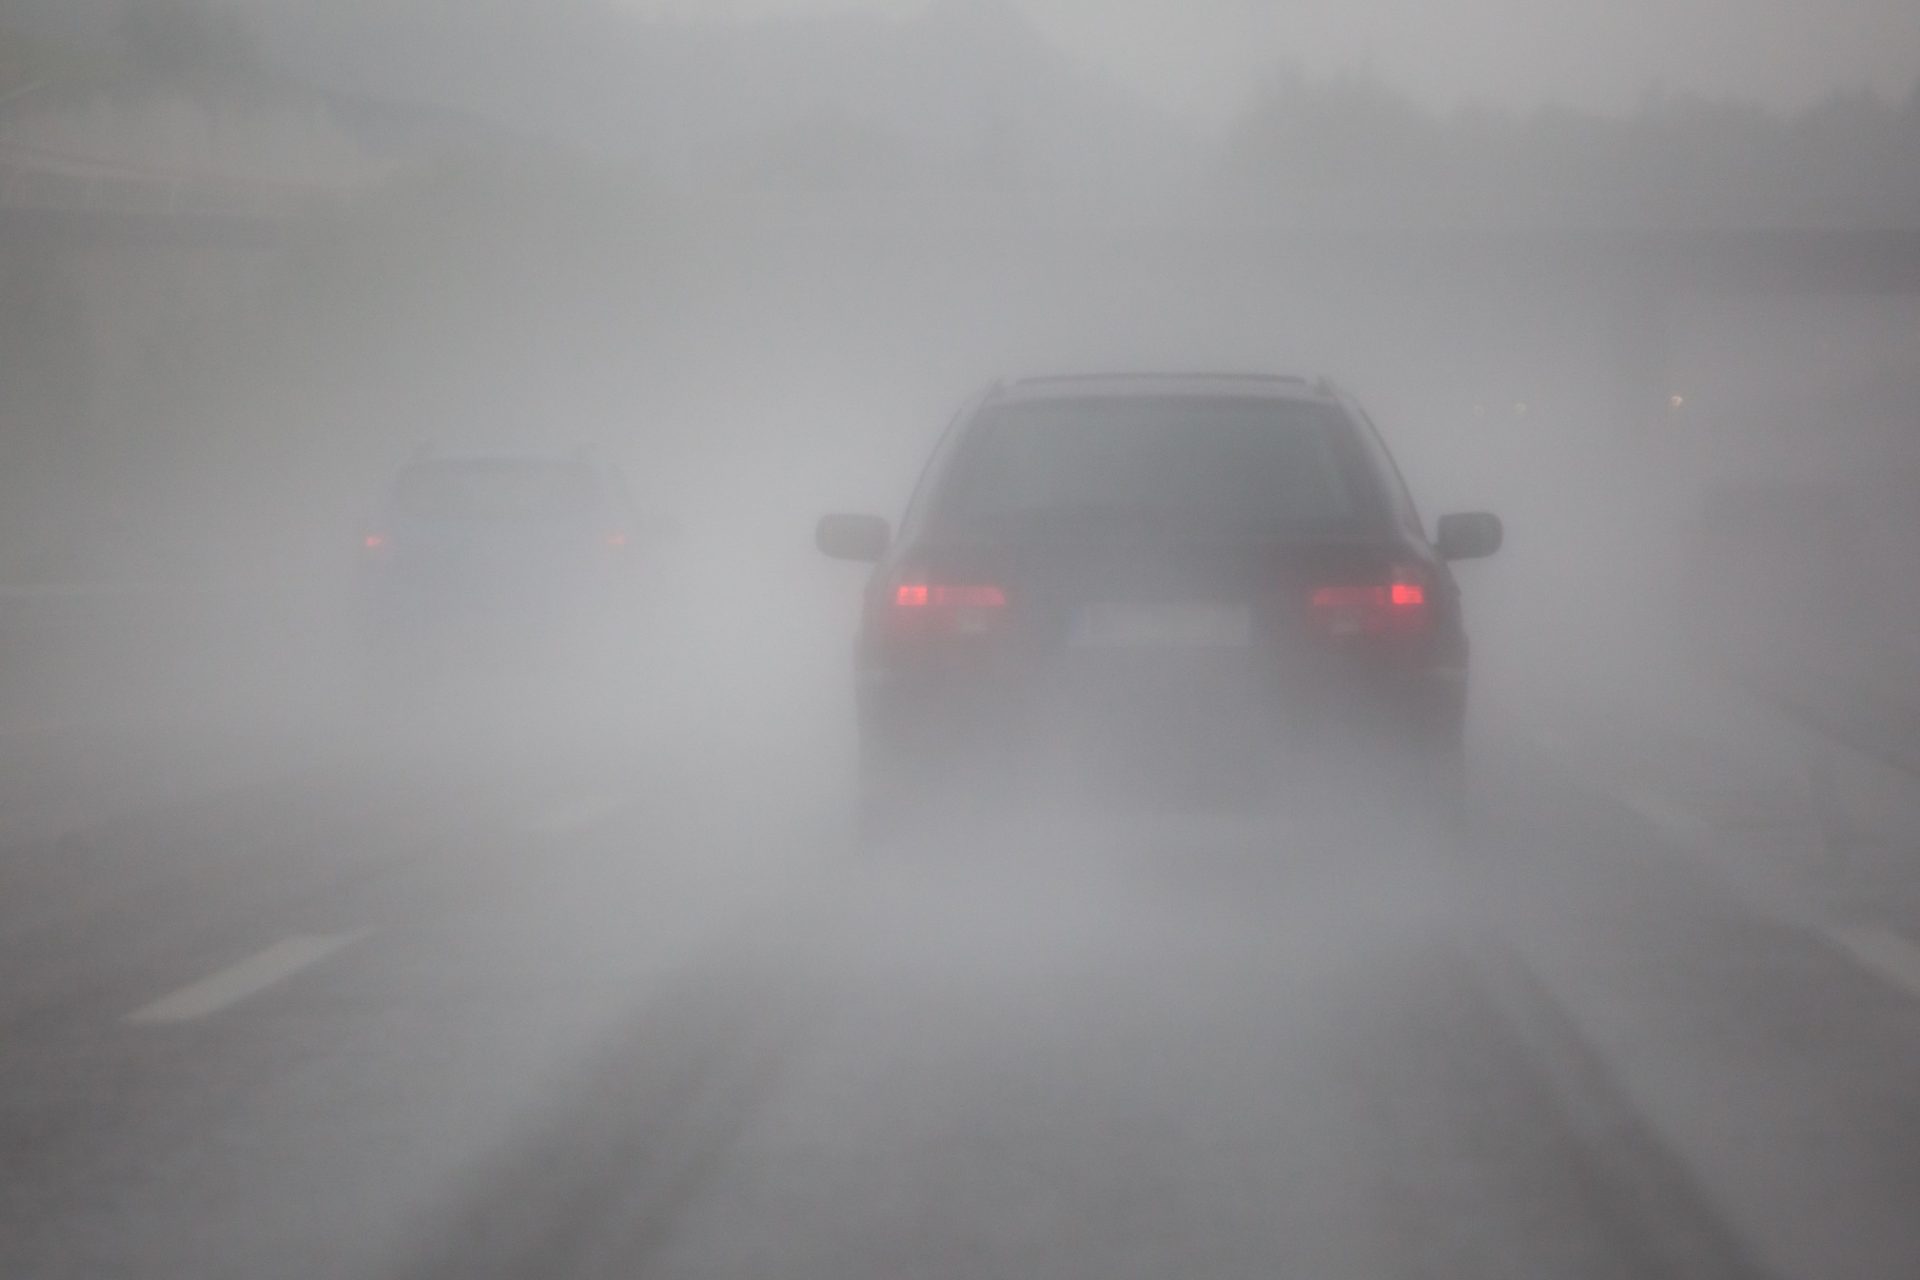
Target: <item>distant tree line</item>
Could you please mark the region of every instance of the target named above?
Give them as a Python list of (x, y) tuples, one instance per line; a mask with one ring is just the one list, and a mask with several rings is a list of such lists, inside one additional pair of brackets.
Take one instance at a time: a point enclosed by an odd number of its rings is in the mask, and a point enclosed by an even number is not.
[[(793, 99), (719, 129), (705, 118), (718, 107), (691, 89), (676, 102), (704, 176), (728, 186), (827, 194), (882, 190), (1010, 193), (1104, 179), (1136, 191), (1143, 183), (1223, 197), (1259, 217), (1340, 222), (1920, 226), (1920, 81), (1903, 100), (1847, 91), (1796, 113), (1678, 93), (1652, 92), (1629, 114), (1605, 115), (1554, 105), (1523, 112), (1479, 106), (1433, 113), (1371, 75), (1282, 75), (1220, 135), (1145, 136), (1114, 98), (1070, 93), (1071, 64), (1041, 56), (1044, 42), (1036, 34), (1016, 64), (1048, 82), (1008, 99), (1001, 42), (951, 49), (957, 81), (979, 85), (974, 121), (933, 136), (915, 133), (903, 119), (811, 100), (802, 74)], [(538, 32), (548, 64), (588, 66), (608, 97), (568, 99), (572, 119), (618, 119), (623, 65), (646, 63), (648, 30), (602, 0), (562, 0), (521, 8), (528, 0), (339, 0), (342, 23), (363, 25), (371, 41), (397, 11), (412, 14), (410, 27), (445, 33), (421, 47), (452, 52), (467, 79), (488, 83), (513, 64), (514, 40)], [(262, 38), (274, 11), (229, 0), (120, 0), (114, 20), (73, 45), (105, 55), (118, 78), (195, 85), (272, 82)], [(507, 135), (534, 133), (565, 143), (565, 129), (534, 126), (550, 106), (539, 94), (568, 95), (565, 77), (528, 77), (486, 115)], [(55, 0), (0, 0), (0, 89), (29, 77), (53, 55), (9, 35), (10, 13)], [(1033, 103), (1061, 104), (1081, 138), (1082, 157), (1059, 154), (1061, 120), (1032, 119)], [(432, 77), (422, 73), (422, 106), (430, 106)], [(827, 66), (838, 45), (821, 44)]]
[(1410, 213), (1428, 221), (1550, 221), (1602, 225), (1920, 225), (1920, 81), (1904, 101), (1892, 102), (1868, 92), (1839, 93), (1804, 111), (1780, 114), (1753, 104), (1651, 92), (1630, 115), (1602, 116), (1555, 105), (1524, 113), (1475, 107), (1440, 116), (1423, 110), (1376, 79), (1354, 76), (1317, 80), (1294, 76), (1279, 82), (1231, 128), (1222, 145), (1219, 174), (1227, 189), (1273, 210), (1307, 215), (1326, 208), (1385, 217)]

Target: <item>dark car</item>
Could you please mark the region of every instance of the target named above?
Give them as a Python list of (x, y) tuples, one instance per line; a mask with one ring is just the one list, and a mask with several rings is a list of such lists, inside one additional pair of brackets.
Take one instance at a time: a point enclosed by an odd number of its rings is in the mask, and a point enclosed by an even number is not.
[(985, 784), (1098, 786), (1114, 797), (1231, 786), (1237, 794), (1305, 794), (1330, 781), (1403, 782), (1445, 794), (1458, 777), (1469, 660), (1459, 594), (1447, 561), (1491, 555), (1503, 539), (1499, 519), (1483, 513), (1443, 516), (1430, 540), (1391, 457), (1364, 411), (1329, 383), (1269, 376), (1137, 375), (1038, 378), (997, 385), (963, 409), (936, 447), (896, 534), (878, 516), (827, 515), (815, 535), (827, 556), (874, 563), (856, 649), (863, 812), (883, 827), (937, 796), (1003, 797)]
[(635, 526), (634, 510), (623, 478), (611, 465), (589, 456), (530, 454), (433, 454), (416, 457), (400, 469), (362, 541), (360, 559), (363, 618), (374, 664), (384, 672), (475, 658), (553, 656), (561, 646), (611, 625), (624, 601)]

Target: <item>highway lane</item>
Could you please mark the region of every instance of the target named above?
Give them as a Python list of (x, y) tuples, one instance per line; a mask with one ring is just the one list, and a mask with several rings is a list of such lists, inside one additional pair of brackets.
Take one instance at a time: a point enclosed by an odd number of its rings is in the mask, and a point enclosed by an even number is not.
[(1482, 818), (1465, 847), (1442, 848), (1377, 813), (1263, 827), (1218, 820), (1010, 829), (862, 858), (844, 840), (831, 753), (611, 737), (442, 735), (433, 754), (416, 738), (250, 741), (226, 784), (118, 808), (55, 839), (11, 841), (0, 921), (0, 1274), (30, 1276), (1645, 1276), (1891, 1277), (1919, 1267), (1920, 951), (1896, 920), (1832, 919), (1825, 903), (1728, 873), (1749, 833), (1731, 827), (1713, 858), (1624, 801), (1608, 778), (1561, 766), (1516, 729), (1494, 728), (1484, 751)]
[(100, 815), (49, 841), (31, 832), (8, 841), (0, 910), (0, 1146), (0, 1274), (281, 1274), (291, 1254), (326, 1257), (376, 1239), (382, 1213), (442, 1192), (466, 1148), (541, 1089), (538, 1072), (568, 1059), (607, 1019), (619, 1017), (724, 912), (752, 900), (773, 852), (806, 845), (805, 815), (786, 805), (777, 847), (718, 786), (703, 782), (700, 800), (719, 816), (695, 826), (671, 794), (718, 772), (711, 758), (661, 755), (605, 734), (576, 751), (516, 720), (511, 746), (498, 725), (391, 726), (318, 745), (291, 731), (275, 756), (261, 740), (182, 734), (144, 747), (155, 768), (188, 756), (208, 782), (128, 807), (103, 800)]

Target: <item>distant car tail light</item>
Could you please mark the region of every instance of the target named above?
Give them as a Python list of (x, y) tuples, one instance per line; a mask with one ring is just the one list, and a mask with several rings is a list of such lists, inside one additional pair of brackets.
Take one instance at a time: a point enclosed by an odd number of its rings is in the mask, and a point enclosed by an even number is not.
[(389, 539), (385, 533), (369, 532), (364, 535), (362, 541), (362, 547), (364, 551), (370, 554), (382, 553), (388, 549)]
[(1387, 582), (1322, 586), (1311, 592), (1309, 616), (1316, 629), (1330, 636), (1407, 634), (1425, 631), (1431, 620), (1427, 586), (1419, 572), (1403, 569), (1394, 571)]
[(898, 635), (968, 635), (984, 633), (992, 629), (1007, 608), (1008, 600), (1005, 590), (996, 585), (983, 583), (940, 583), (915, 579), (898, 584), (893, 590), (889, 610), (891, 629)]
[(904, 583), (895, 588), (895, 608), (908, 609), (999, 609), (1007, 605), (1006, 595), (1000, 587), (992, 585), (943, 585), (920, 583)]
[(629, 544), (629, 536), (625, 531), (615, 530), (606, 533), (603, 537), (604, 545), (610, 549), (619, 550), (626, 548)]

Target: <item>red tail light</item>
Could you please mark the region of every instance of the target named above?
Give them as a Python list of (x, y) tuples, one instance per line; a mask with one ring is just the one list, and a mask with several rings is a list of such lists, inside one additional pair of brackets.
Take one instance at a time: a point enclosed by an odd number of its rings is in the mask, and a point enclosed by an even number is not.
[(1003, 609), (1007, 603), (1005, 593), (1000, 587), (991, 585), (939, 585), (920, 583), (904, 583), (896, 588), (894, 604), (898, 609)]
[(1006, 592), (997, 585), (981, 583), (935, 583), (921, 580), (898, 583), (893, 592), (889, 611), (891, 628), (898, 635), (963, 635), (984, 633), (992, 629), (1008, 604)]
[(374, 532), (364, 534), (362, 541), (363, 550), (370, 554), (379, 553), (385, 551), (388, 545), (388, 540), (385, 534)]
[(606, 533), (603, 537), (605, 546), (614, 550), (624, 549), (628, 546), (629, 540), (627, 532), (617, 530)]
[(1402, 634), (1424, 631), (1430, 619), (1426, 586), (1412, 571), (1396, 571), (1388, 582), (1371, 584), (1322, 586), (1310, 596), (1310, 614), (1313, 624), (1324, 633), (1332, 636)]

